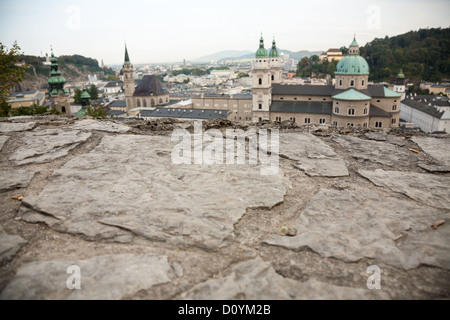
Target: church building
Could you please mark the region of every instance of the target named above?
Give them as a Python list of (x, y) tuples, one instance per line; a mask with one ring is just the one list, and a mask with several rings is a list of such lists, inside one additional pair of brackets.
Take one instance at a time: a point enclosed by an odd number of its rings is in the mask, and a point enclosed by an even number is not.
[(359, 47), (355, 37), (350, 45), (348, 54), (338, 62), (335, 73), (336, 85), (289, 85), (281, 83), (281, 63), (275, 40), (269, 53), (264, 47), (264, 41), (261, 36), (260, 43), (253, 62), (252, 113), (252, 121), (270, 120), (275, 121), (292, 120), (300, 125), (317, 124), (329, 124), (340, 127), (349, 127), (354, 126), (384, 128), (398, 127), (400, 115), (400, 105), (401, 95), (381, 85), (368, 85), (369, 69), (367, 61), (360, 56)]
[(139, 85), (135, 88), (134, 71), (133, 66), (130, 61), (129, 54), (125, 45), (125, 58), (122, 71), (123, 73), (123, 78), (126, 103), (126, 111), (135, 108), (149, 108), (164, 105), (169, 103), (169, 92), (155, 75), (145, 75)]

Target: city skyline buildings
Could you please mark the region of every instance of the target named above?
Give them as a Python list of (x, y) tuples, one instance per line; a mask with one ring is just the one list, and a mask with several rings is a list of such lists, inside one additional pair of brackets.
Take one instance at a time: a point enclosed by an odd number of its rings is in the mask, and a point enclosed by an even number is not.
[(264, 0), (243, 2), (232, 0), (226, 2), (194, 0), (188, 2), (175, 0), (170, 1), (160, 0), (119, 2), (115, 1), (64, 1), (49, 0), (41, 1), (20, 0), (10, 1), (0, 0), (0, 41), (9, 48), (15, 40), (25, 54), (42, 56), (49, 52), (52, 45), (56, 56), (77, 54), (103, 61), (107, 65), (122, 63), (125, 41), (130, 53), (130, 58), (134, 64), (190, 61), (217, 52), (227, 50), (243, 50), (256, 51), (261, 31), (268, 49), (274, 35), (278, 48), (294, 51), (306, 50), (317, 51), (348, 46), (348, 39), (356, 33), (361, 46), (376, 38), (383, 38), (422, 28), (449, 27), (447, 13), (450, 8), (450, 2), (444, 0), (424, 1), (402, 1), (391, 2), (382, 0), (353, 2), (344, 0), (338, 2), (326, 0), (313, 3), (287, 0), (280, 3)]

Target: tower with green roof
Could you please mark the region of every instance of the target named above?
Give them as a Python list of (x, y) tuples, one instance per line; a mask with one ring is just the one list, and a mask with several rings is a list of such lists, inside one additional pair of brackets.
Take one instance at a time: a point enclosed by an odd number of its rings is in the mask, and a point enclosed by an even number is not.
[(49, 90), (50, 99), (52, 108), (64, 114), (70, 114), (70, 108), (69, 93), (64, 87), (66, 80), (61, 74), (60, 70), (59, 72), (58, 59), (54, 56), (53, 49), (52, 51), (50, 60), (51, 66), (50, 76), (48, 80)]
[(271, 80), (272, 84), (277, 84), (281, 83), (282, 79), (282, 63), (281, 61), (279, 52), (276, 46), (276, 42), (274, 37), (272, 44), (272, 47), (269, 53), (269, 61), (271, 73)]
[(82, 107), (81, 108), (77, 113), (76, 116), (79, 117), (87, 115), (87, 110), (90, 105), (90, 101), (91, 97), (86, 88), (83, 88), (82, 94), (81, 94), (80, 98)]
[(268, 120), (270, 117), (270, 107), (272, 99), (272, 77), (269, 59), (269, 55), (267, 51), (264, 47), (264, 40), (261, 34), (258, 51), (257, 49), (253, 62), (252, 75), (252, 101), (253, 105), (252, 112), (253, 116), (252, 121)]
[(367, 62), (364, 58), (360, 56), (359, 46), (356, 40), (356, 37), (354, 37), (352, 42), (349, 47), (348, 54), (342, 59), (338, 62), (335, 73), (336, 83), (336, 89), (345, 89), (354, 88), (358, 90), (363, 90), (367, 89), (368, 85), (369, 70), (369, 66)]
[(405, 76), (402, 69), (401, 69), (397, 76), (392, 90), (402, 95), (401, 98), (402, 101), (406, 96), (406, 93)]
[(124, 87), (126, 102), (127, 110), (134, 108), (133, 101), (133, 96), (135, 89), (134, 73), (133, 66), (130, 61), (130, 60), (126, 44), (125, 45), (125, 55), (123, 67), (122, 69), (123, 73), (123, 77)]

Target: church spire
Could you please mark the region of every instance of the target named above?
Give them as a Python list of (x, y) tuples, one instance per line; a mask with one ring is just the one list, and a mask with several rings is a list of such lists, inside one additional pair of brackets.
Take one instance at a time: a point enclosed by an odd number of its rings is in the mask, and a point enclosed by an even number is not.
[(125, 57), (124, 64), (131, 64), (128, 53), (126, 43), (125, 45)]

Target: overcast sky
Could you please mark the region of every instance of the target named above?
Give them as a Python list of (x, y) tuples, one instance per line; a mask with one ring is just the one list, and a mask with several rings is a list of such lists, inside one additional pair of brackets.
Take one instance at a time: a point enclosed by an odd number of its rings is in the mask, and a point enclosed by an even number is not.
[(0, 41), (9, 47), (16, 39), (25, 54), (40, 55), (50, 51), (51, 44), (56, 56), (78, 54), (104, 61), (105, 65), (123, 63), (125, 41), (126, 41), (132, 63), (153, 63), (189, 60), (224, 50), (257, 50), (261, 31), (265, 40), (265, 46), (269, 47), (274, 34), (279, 48), (294, 51), (304, 50), (317, 51), (349, 45), (355, 32), (359, 44), (363, 45), (377, 37), (392, 36), (423, 28), (450, 27), (450, 0), (431, 0), (427, 1), (405, 0), (390, 1), (378, 0), (369, 1), (291, 0), (262, 0), (254, 1), (232, 0), (149, 0), (145, 1), (131, 0), (11, 0), (0, 0)]

